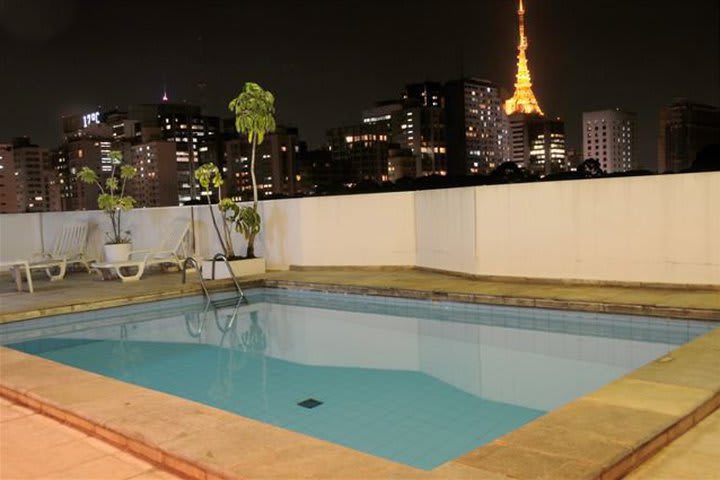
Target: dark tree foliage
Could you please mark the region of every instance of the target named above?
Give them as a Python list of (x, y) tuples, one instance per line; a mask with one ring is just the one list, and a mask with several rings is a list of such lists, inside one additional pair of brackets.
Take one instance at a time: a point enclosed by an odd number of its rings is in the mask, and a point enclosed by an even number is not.
[[(446, 176), (437, 175), (423, 176), (415, 178), (403, 177), (394, 182), (387, 181), (380, 183), (371, 179), (364, 179), (351, 188), (346, 187), (340, 183), (318, 185), (313, 195), (344, 195), (348, 194), (423, 190), (488, 185), (541, 181), (560, 181), (608, 177), (622, 177), (654, 175), (654, 172), (647, 170), (635, 170), (608, 174), (602, 170), (601, 163), (596, 159), (590, 158), (582, 162), (575, 171), (553, 173), (541, 178), (536, 176), (514, 162), (506, 162), (497, 167), (493, 172), (486, 176), (482, 175)], [(720, 171), (720, 144), (706, 147), (698, 153), (697, 158), (692, 167), (684, 172)]]
[(597, 159), (589, 158), (582, 162), (578, 167), (577, 171), (580, 172), (582, 178), (592, 178), (601, 177), (605, 175), (605, 173), (602, 169), (600, 163)]
[(395, 181), (395, 189), (401, 191), (411, 191), (417, 188), (416, 182), (417, 183), (415, 178), (409, 177), (402, 177)]
[(489, 175), (487, 183), (492, 184), (515, 183), (530, 181), (536, 179), (528, 171), (521, 167), (514, 162), (505, 162), (500, 165)]
[(706, 146), (700, 150), (696, 156), (696, 158), (689, 170), (691, 172), (697, 172), (720, 171), (720, 144), (712, 144)]
[(581, 172), (575, 171), (566, 171), (564, 172), (560, 172), (552, 173), (542, 178), (542, 181), (554, 181), (569, 180), (573, 180), (585, 178)]
[(373, 193), (382, 191), (382, 185), (374, 180), (370, 179), (363, 179), (354, 186), (354, 192), (359, 193)]
[(350, 193), (350, 191), (341, 183), (329, 183), (324, 183), (318, 184), (315, 190), (314, 195), (338, 195)]

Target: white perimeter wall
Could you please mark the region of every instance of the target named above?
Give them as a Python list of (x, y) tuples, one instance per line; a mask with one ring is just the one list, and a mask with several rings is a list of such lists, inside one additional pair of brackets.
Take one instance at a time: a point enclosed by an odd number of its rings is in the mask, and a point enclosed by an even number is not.
[[(638, 282), (720, 285), (720, 172), (491, 186), (441, 190), (279, 200), (262, 202), (263, 229), (256, 243), (256, 253), (266, 257), (269, 268), (284, 269), (291, 265), (308, 266), (375, 265), (418, 266), (481, 275)], [(82, 221), (90, 224), (89, 251), (99, 256), (109, 220), (99, 211), (0, 215), (0, 260), (27, 258), (33, 253), (49, 248), (63, 223)], [(194, 220), (197, 254), (210, 258), (219, 248), (206, 206), (135, 209), (124, 216), (124, 228), (132, 231), (135, 249), (160, 247), (176, 224)], [(245, 239), (235, 234), (236, 252), (245, 253)]]
[(416, 193), (417, 231), (417, 266), (446, 269), (474, 274), (544, 278), (691, 284), (720, 284), (720, 173), (711, 173), (617, 178), (480, 187)]
[(401, 192), (330, 197), (316, 197), (268, 202), (263, 203), (263, 214), (266, 224), (263, 236), (269, 265), (281, 267), (292, 265), (321, 266), (339, 266), (416, 265), (415, 207), (414, 192)]

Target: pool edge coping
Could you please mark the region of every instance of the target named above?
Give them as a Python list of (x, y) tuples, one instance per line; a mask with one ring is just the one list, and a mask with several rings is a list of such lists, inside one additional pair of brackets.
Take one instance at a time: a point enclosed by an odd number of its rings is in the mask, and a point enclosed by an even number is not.
[[(444, 290), (422, 290), (416, 289), (316, 282), (266, 278), (264, 276), (239, 282), (242, 288), (274, 288), (292, 290), (302, 290), (329, 293), (341, 293), (414, 299), (515, 307), (534, 308), (616, 314), (621, 314), (716, 322), (720, 322), (720, 309), (713, 309), (592, 301), (546, 298), (459, 292)], [(0, 313), (0, 324), (48, 316), (82, 312), (159, 300), (176, 298), (195, 295), (202, 293), (201, 285), (197, 284), (142, 295), (109, 297), (99, 301), (90, 301), (31, 310)], [(210, 289), (214, 293), (233, 289), (232, 281), (217, 281)]]

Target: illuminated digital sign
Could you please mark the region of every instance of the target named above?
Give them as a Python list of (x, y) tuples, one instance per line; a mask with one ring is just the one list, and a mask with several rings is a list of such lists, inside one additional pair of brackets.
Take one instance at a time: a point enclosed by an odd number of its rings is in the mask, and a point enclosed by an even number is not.
[(87, 128), (88, 126), (92, 124), (96, 124), (100, 123), (100, 112), (95, 112), (89, 113), (82, 116), (83, 126), (83, 128)]

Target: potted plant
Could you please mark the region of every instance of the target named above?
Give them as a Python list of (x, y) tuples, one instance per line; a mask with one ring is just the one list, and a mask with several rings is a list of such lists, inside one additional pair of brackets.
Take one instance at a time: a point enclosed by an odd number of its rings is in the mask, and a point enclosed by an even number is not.
[(254, 240), (261, 227), (261, 219), (258, 213), (258, 199), (257, 184), (255, 172), (256, 153), (257, 145), (262, 144), (266, 134), (275, 131), (276, 125), (274, 117), (275, 111), (274, 103), (275, 99), (272, 93), (263, 89), (258, 84), (247, 82), (242, 93), (230, 102), (229, 108), (235, 115), (235, 124), (237, 133), (246, 135), (251, 145), (251, 178), (253, 190), (253, 198), (252, 213), (241, 208), (239, 215), (241, 223), (245, 226), (241, 230), (248, 240), (247, 253), (247, 258), (255, 258), (254, 251)]
[(135, 167), (122, 164), (122, 155), (120, 151), (111, 151), (110, 156), (112, 167), (110, 174), (105, 180), (104, 185), (95, 171), (86, 166), (81, 169), (76, 175), (79, 180), (88, 184), (96, 184), (100, 191), (97, 201), (99, 209), (103, 210), (109, 217), (112, 225), (112, 233), (106, 233), (107, 240), (104, 249), (105, 260), (109, 263), (127, 261), (131, 251), (131, 240), (128, 231), (123, 231), (121, 227), (122, 213), (130, 211), (134, 207), (135, 199), (125, 193), (126, 182), (136, 175), (137, 171)]
[[(227, 259), (235, 276), (241, 276), (265, 273), (265, 263), (263, 258), (243, 257), (236, 254), (232, 240), (232, 230), (242, 233), (246, 239), (253, 238), (260, 230), (260, 218), (252, 208), (245, 206), (241, 207), (229, 198), (222, 198), (222, 186), (224, 182), (217, 166), (212, 163), (208, 163), (201, 166), (196, 170), (195, 177), (206, 192), (206, 196), (213, 226), (223, 253)], [(210, 279), (219, 279), (230, 278), (230, 273), (223, 261), (215, 262), (213, 275), (213, 262), (209, 260), (203, 263), (203, 278)], [(220, 224), (212, 204), (211, 198), (213, 189), (217, 189), (219, 201), (217, 206), (220, 214)]]
[[(208, 203), (210, 207), (213, 225), (225, 255), (229, 259), (237, 259), (233, 249), (230, 228), (244, 235), (247, 242), (246, 256), (239, 261), (231, 261), (233, 271), (237, 276), (261, 273), (265, 273), (265, 260), (255, 256), (254, 241), (261, 228), (261, 218), (258, 212), (258, 196), (255, 169), (257, 146), (263, 143), (266, 134), (274, 131), (276, 127), (274, 116), (275, 111), (273, 94), (255, 83), (247, 82), (242, 92), (229, 103), (229, 108), (235, 115), (235, 125), (238, 133), (246, 135), (251, 146), (251, 165), (250, 169), (253, 191), (253, 202), (252, 207), (238, 205), (230, 199), (223, 199), (221, 193), (222, 179), (219, 169), (213, 164), (205, 164), (198, 169), (195, 175), (202, 187), (208, 190), (211, 186), (218, 189), (218, 206), (223, 218), (223, 230), (221, 234), (208, 194)], [(209, 279), (212, 275), (212, 268), (208, 265), (203, 268), (203, 275)], [(218, 271), (226, 272), (227, 277), (230, 273), (216, 265), (214, 278), (218, 278)]]

